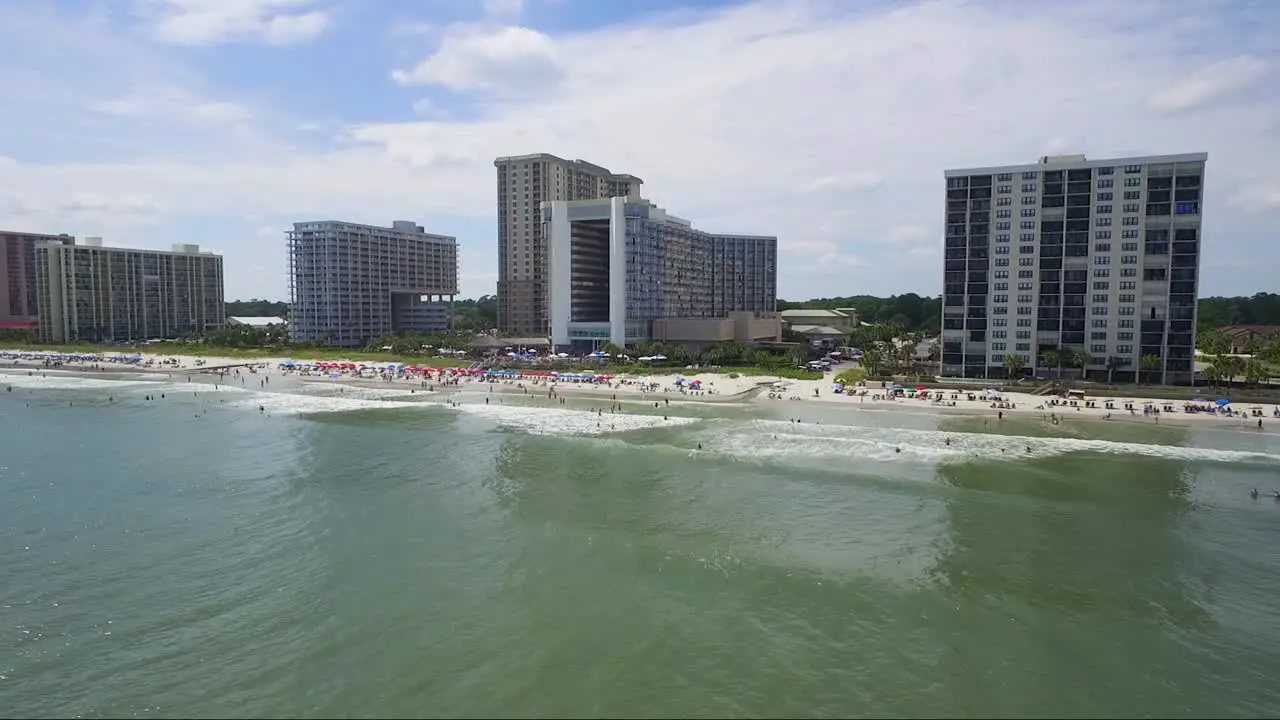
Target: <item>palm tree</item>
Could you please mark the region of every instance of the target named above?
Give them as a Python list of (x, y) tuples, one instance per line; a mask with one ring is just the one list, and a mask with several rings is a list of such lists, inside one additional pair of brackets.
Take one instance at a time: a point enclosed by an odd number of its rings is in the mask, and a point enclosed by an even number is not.
[(1214, 359), (1214, 364), (1221, 373), (1221, 379), (1225, 385), (1229, 387), (1233, 379), (1242, 376), (1245, 370), (1245, 363), (1242, 358), (1232, 355), (1222, 355)]
[(1060, 367), (1062, 360), (1062, 353), (1056, 349), (1051, 349), (1041, 353), (1040, 359), (1043, 366), (1047, 368), (1056, 368)]
[(1014, 354), (1007, 354), (1004, 359), (1004, 366), (1010, 379), (1014, 379), (1018, 373), (1026, 367), (1026, 361), (1022, 356)]
[(883, 361), (882, 354), (878, 345), (873, 344), (863, 348), (863, 354), (860, 362), (860, 366), (866, 369), (868, 376), (878, 375)]
[(1115, 371), (1121, 368), (1124, 363), (1123, 359), (1117, 356), (1109, 356), (1106, 361), (1107, 380), (1108, 384), (1113, 384), (1113, 380)]
[(1147, 383), (1152, 385), (1150, 375), (1160, 370), (1162, 366), (1162, 360), (1159, 356), (1149, 354), (1141, 357), (1139, 363), (1139, 367), (1142, 372), (1147, 374)]
[(1270, 374), (1269, 368), (1261, 361), (1254, 358), (1251, 358), (1244, 363), (1243, 373), (1247, 383), (1256, 384), (1269, 378)]
[(1088, 367), (1093, 361), (1092, 356), (1084, 350), (1073, 352), (1073, 360), (1075, 365), (1080, 368), (1081, 374), (1080, 379), (1083, 380), (1086, 378)]

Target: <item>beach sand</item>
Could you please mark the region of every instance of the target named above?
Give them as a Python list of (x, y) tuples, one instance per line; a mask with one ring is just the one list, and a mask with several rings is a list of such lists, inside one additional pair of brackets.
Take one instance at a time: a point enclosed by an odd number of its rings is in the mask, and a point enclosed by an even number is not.
[[(796, 380), (765, 376), (731, 376), (714, 373), (645, 375), (640, 373), (619, 376), (609, 383), (563, 382), (539, 378), (487, 380), (475, 377), (460, 377), (443, 384), (439, 378), (400, 378), (389, 380), (342, 375), (335, 379), (324, 373), (306, 374), (279, 368), (284, 358), (249, 360), (218, 357), (144, 354), (141, 364), (69, 362), (57, 368), (45, 367), (42, 361), (33, 357), (0, 359), (0, 368), (6, 372), (35, 371), (98, 377), (122, 373), (154, 373), (196, 382), (243, 385), (257, 384), (261, 389), (285, 391), (301, 382), (339, 385), (472, 398), (477, 393), (546, 396), (550, 402), (573, 398), (622, 403), (711, 403), (768, 404), (779, 408), (798, 403), (862, 410), (919, 412), (940, 415), (976, 415), (1067, 422), (1085, 420), (1179, 426), (1192, 424), (1257, 430), (1258, 417), (1252, 415), (1253, 404), (1239, 408), (1234, 416), (1208, 412), (1184, 413), (1185, 401), (1152, 397), (1141, 399), (1108, 397), (1104, 391), (1080, 401), (1054, 404), (1053, 396), (1036, 396), (1020, 392), (1003, 392), (994, 398), (980, 391), (942, 387), (925, 380), (921, 386), (931, 389), (928, 398), (890, 397), (877, 381), (848, 394), (833, 392), (834, 371), (821, 380)], [(1262, 406), (1263, 431), (1280, 431), (1280, 418), (1276, 417), (1277, 405)], [(1143, 413), (1146, 400), (1162, 411), (1158, 413)], [(0, 350), (0, 353), (25, 353), (21, 350)], [(701, 390), (688, 388), (700, 380)]]

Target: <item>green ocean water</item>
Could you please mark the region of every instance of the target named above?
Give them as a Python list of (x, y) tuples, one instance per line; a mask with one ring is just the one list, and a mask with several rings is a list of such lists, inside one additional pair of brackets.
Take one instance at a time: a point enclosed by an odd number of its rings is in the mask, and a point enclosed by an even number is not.
[(770, 406), (635, 406), (616, 416), (586, 402), (553, 407), (544, 399), (467, 395), (456, 409), (419, 394), (295, 386), (270, 394), (131, 378), (124, 382), (0, 375), (0, 476), (0, 716), (20, 717), (1272, 717), (1280, 713), (1280, 505), (1264, 495), (1280, 484), (1280, 439), (1271, 433), (953, 418), (783, 402)]

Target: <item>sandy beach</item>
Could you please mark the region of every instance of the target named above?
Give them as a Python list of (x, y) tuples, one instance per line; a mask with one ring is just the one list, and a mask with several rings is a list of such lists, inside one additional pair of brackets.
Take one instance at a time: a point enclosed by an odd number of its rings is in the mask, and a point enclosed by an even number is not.
[(942, 387), (928, 381), (914, 387), (883, 387), (879, 381), (835, 392), (834, 371), (821, 380), (797, 380), (763, 376), (734, 376), (711, 373), (683, 375), (636, 373), (601, 379), (547, 377), (545, 373), (495, 378), (458, 369), (436, 369), (426, 374), (385, 370), (389, 363), (348, 363), (349, 367), (333, 367), (342, 364), (279, 358), (249, 360), (206, 356), (105, 354), (95, 359), (62, 359), (51, 363), (47, 355), (24, 350), (0, 350), (0, 368), (5, 372), (49, 372), (100, 377), (132, 373), (153, 373), (194, 382), (221, 383), (283, 391), (299, 382), (430, 393), (462, 400), (477, 394), (515, 394), (546, 397), (548, 401), (562, 403), (568, 399), (589, 399), (622, 404), (748, 403), (780, 406), (815, 403), (852, 410), (914, 412), (936, 414), (987, 415), (994, 419), (1037, 418), (1052, 423), (1083, 420), (1172, 425), (1202, 424), (1256, 430), (1280, 431), (1280, 405), (1218, 406), (1210, 395), (1197, 403), (1152, 397), (1141, 400), (1099, 395), (1066, 399), (1018, 392)]

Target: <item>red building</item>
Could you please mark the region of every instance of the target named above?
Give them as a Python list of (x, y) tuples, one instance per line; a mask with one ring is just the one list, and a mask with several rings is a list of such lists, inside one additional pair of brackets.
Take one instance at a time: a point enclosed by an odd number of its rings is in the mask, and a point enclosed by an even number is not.
[(0, 328), (37, 329), (39, 320), (36, 284), (36, 246), (41, 243), (54, 242), (65, 244), (74, 244), (74, 236), (62, 234), (56, 235), (25, 233), (0, 230)]

